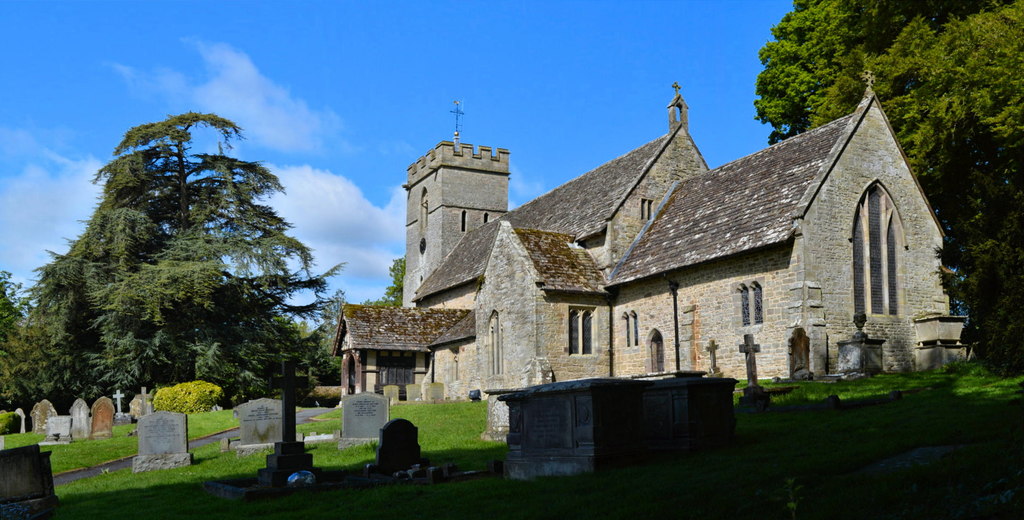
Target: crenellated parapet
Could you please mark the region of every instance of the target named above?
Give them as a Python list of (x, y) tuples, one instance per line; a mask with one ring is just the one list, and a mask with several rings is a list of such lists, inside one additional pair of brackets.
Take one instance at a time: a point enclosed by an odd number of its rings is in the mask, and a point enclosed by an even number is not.
[(407, 189), (427, 175), (441, 167), (453, 167), (506, 175), (509, 173), (509, 150), (502, 148), (493, 149), (486, 146), (475, 147), (471, 144), (461, 143), (457, 144), (451, 141), (442, 141), (431, 150), (407, 168), (408, 178), (406, 186)]

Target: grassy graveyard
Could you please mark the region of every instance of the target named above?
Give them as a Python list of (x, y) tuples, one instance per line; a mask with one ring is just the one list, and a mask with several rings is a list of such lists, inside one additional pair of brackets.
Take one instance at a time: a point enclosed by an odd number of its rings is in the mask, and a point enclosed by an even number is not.
[[(999, 379), (967, 364), (945, 371), (881, 376), (846, 383), (797, 383), (798, 388), (774, 400), (777, 407), (820, 402), (832, 393), (845, 401), (883, 397), (896, 388), (906, 392), (901, 401), (850, 410), (804, 410), (737, 414), (736, 442), (728, 448), (690, 454), (661, 454), (647, 464), (589, 475), (517, 482), (491, 478), (433, 486), (406, 485), (295, 495), (275, 500), (245, 503), (208, 496), (200, 487), (205, 480), (251, 477), (265, 462), (262, 455), (239, 458), (212, 445), (196, 449), (194, 466), (133, 475), (127, 469), (57, 487), (61, 503), (56, 518), (353, 518), (554, 518), (952, 518), (1020, 518), (1024, 510), (1024, 409), (1019, 401), (1019, 379)], [(479, 441), (486, 414), (484, 403), (398, 405), (392, 408), (392, 417), (407, 418), (418, 426), (423, 454), (434, 463), (454, 462), (464, 469), (483, 469), (488, 460), (505, 458), (504, 444)], [(374, 458), (372, 445), (338, 451), (333, 443), (308, 446), (318, 467), (356, 471)], [(919, 447), (954, 446), (949, 454), (926, 466), (875, 472), (875, 464)], [(102, 456), (82, 453), (101, 450), (99, 442), (134, 442), (122, 428), (111, 441), (73, 444), (54, 451), (55, 472)], [(231, 426), (230, 411), (190, 416), (191, 437), (202, 427), (211, 432)], [(338, 428), (339, 411), (323, 417), (327, 421), (299, 426), (299, 430), (325, 432)]]

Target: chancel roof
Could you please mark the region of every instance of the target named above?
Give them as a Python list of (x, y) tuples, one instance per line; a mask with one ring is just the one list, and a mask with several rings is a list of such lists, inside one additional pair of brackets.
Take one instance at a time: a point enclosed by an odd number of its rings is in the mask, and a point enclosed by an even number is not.
[(476, 337), (476, 332), (475, 311), (470, 311), (467, 315), (437, 338), (429, 347), (441, 346), (447, 344)]
[[(471, 311), (459, 309), (437, 309), (373, 306), (346, 304), (343, 309), (343, 317), (334, 346), (334, 355), (347, 348), (394, 350), (427, 351), (429, 346), (443, 334), (466, 317)], [(347, 336), (349, 347), (344, 347), (343, 343)]]
[(633, 187), (673, 136), (674, 132), (649, 142), (570, 181), (503, 215), (498, 219), (467, 233), (437, 269), (421, 284), (416, 295), (417, 299), (472, 281), (482, 275), (500, 222), (507, 221), (515, 228), (529, 229), (564, 234), (576, 239), (600, 232), (612, 216), (619, 203)]
[(833, 156), (833, 149), (847, 134), (854, 113), (702, 174), (692, 176), (681, 181), (650, 227), (634, 245), (628, 255), (612, 274), (611, 286), (718, 258), (783, 242), (792, 237), (794, 213), (822, 170)]

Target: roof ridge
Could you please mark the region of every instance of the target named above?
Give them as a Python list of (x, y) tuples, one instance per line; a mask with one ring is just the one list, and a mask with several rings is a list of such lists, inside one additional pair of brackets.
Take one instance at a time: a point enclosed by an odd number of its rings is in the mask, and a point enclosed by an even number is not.
[(770, 145), (766, 147), (723, 164), (706, 172), (708, 174), (714, 173), (738, 162), (748, 159), (753, 158), (777, 149), (783, 145), (791, 144), (806, 140), (821, 133), (826, 129), (830, 129), (835, 124), (854, 115), (854, 113), (850, 113), (820, 126), (784, 140)]

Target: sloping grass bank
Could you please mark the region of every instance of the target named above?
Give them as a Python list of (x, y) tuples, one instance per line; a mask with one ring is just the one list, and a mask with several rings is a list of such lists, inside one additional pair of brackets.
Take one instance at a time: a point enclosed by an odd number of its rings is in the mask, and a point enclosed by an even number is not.
[[(210, 445), (196, 451), (196, 463), (191, 467), (136, 475), (118, 471), (57, 488), (62, 502), (56, 518), (295, 518), (488, 518), (758, 518), (817, 518), (833, 520), (875, 518), (1024, 518), (1024, 457), (1021, 428), (1024, 418), (1015, 380), (1000, 380), (970, 368), (959, 373), (893, 375), (840, 384), (801, 383), (805, 402), (818, 402), (817, 391), (847, 399), (885, 395), (889, 384), (901, 389), (928, 388), (888, 404), (845, 411), (817, 411), (737, 415), (737, 441), (728, 448), (691, 454), (660, 454), (648, 464), (589, 475), (515, 482), (493, 478), (435, 486), (400, 486), (296, 495), (272, 501), (244, 503), (213, 498), (202, 491), (202, 481), (251, 476), (266, 463), (261, 455), (239, 459)], [(504, 458), (505, 445), (478, 440), (486, 419), (484, 403), (394, 406), (392, 416), (408, 418), (418, 426), (424, 454), (436, 463), (453, 462), (466, 469), (482, 469), (489, 459)], [(951, 454), (927, 466), (881, 474), (864, 474), (862, 468), (920, 446), (958, 445)], [(371, 446), (339, 451), (330, 443), (309, 447), (316, 464), (326, 469), (357, 469), (374, 458)]]

